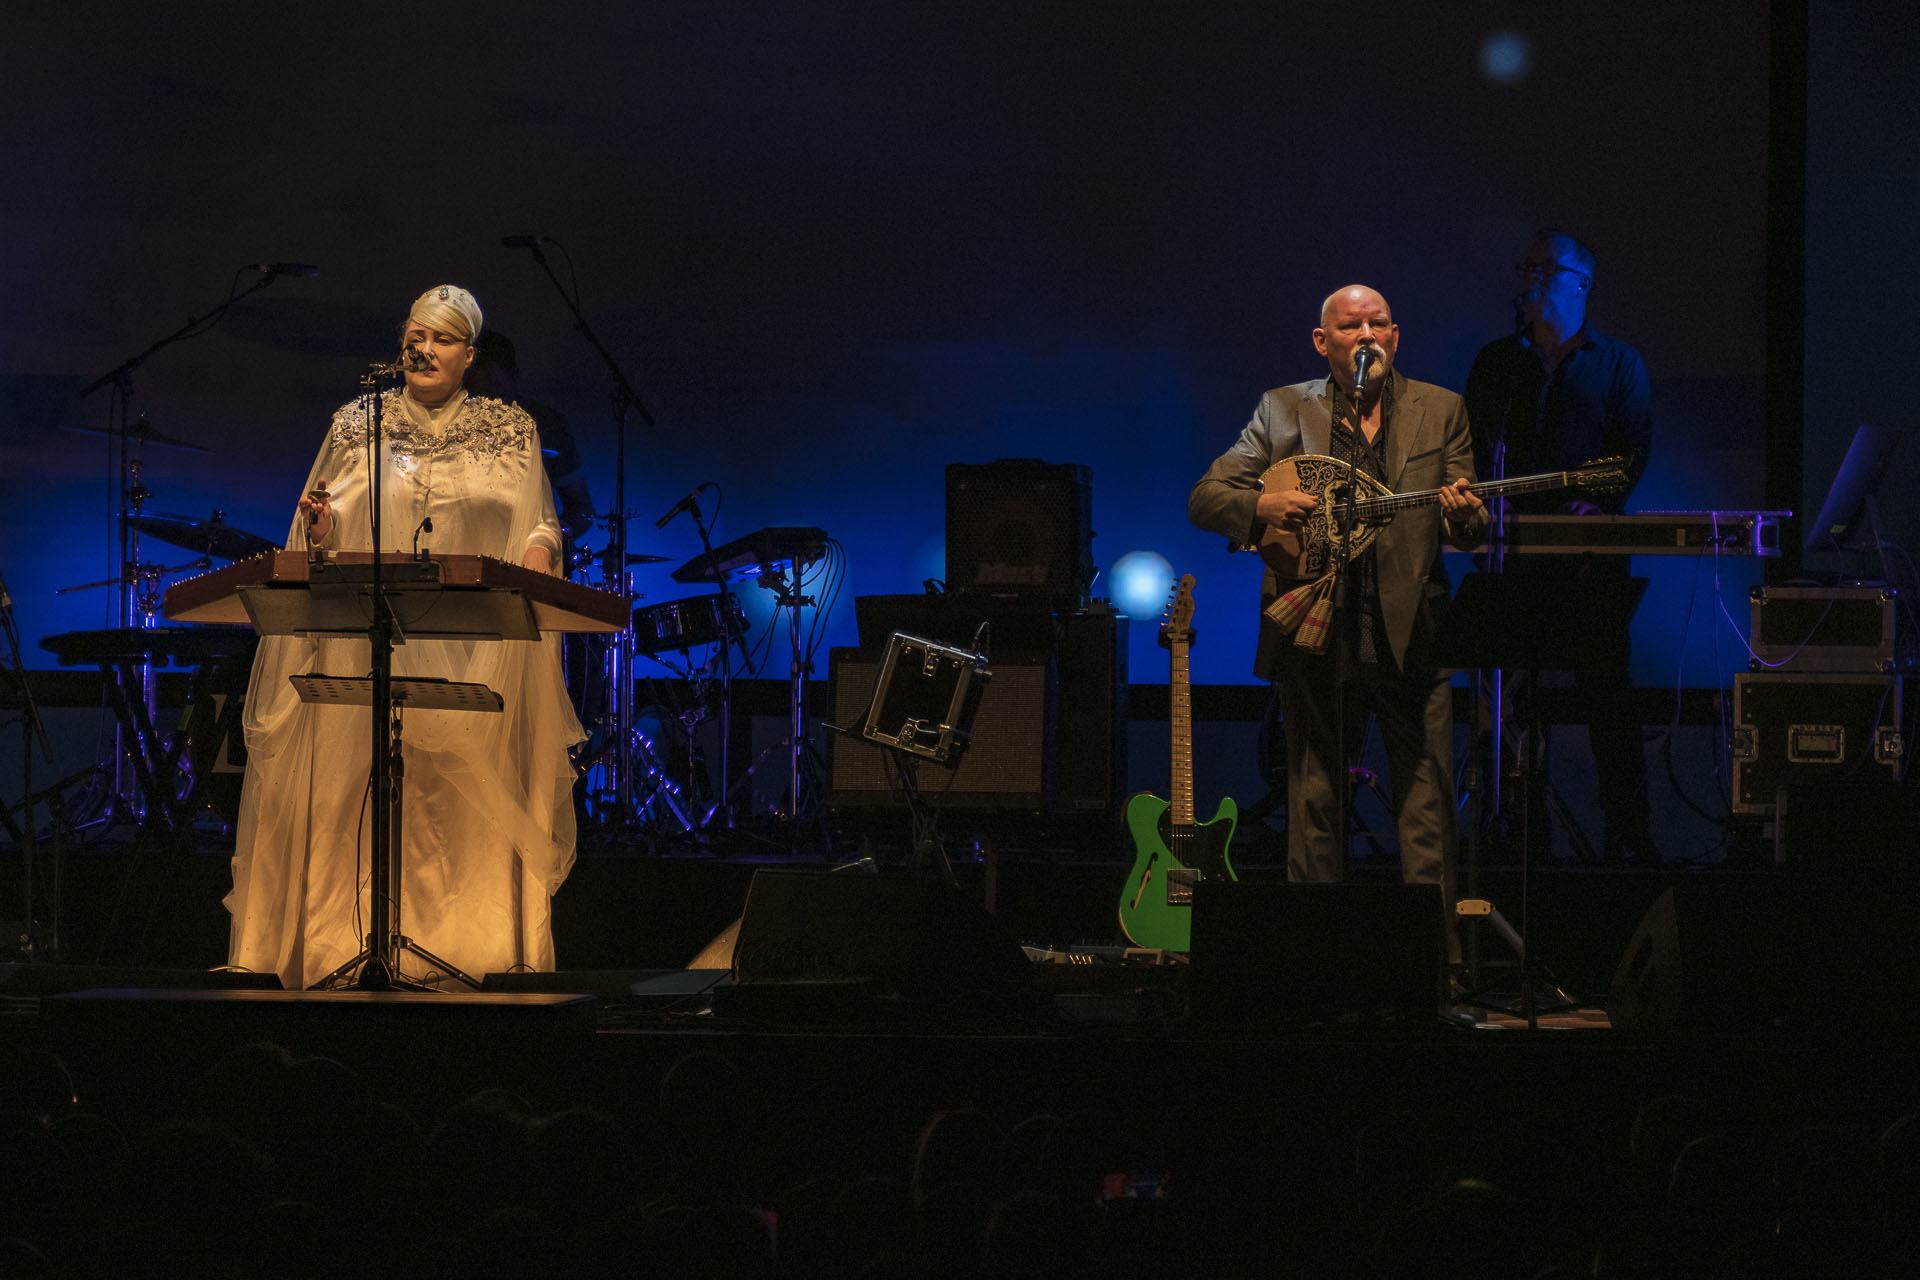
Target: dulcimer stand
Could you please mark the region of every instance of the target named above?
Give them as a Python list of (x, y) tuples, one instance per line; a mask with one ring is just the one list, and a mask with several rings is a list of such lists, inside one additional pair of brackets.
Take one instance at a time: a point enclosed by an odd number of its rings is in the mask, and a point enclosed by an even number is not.
[[(388, 678), (390, 730), (386, 737), (389, 812), (386, 827), (386, 857), (381, 857), (379, 844), (370, 860), (372, 888), (368, 935), (364, 949), (313, 985), (316, 990), (330, 989), (358, 969), (360, 988), (373, 989), (396, 987), (419, 990), (430, 989), (428, 985), (402, 976), (398, 963), (402, 954), (411, 954), (447, 977), (478, 991), (480, 984), (472, 977), (407, 937), (402, 928), (402, 834), (404, 802), (403, 712), (404, 708), (499, 713), (505, 708), (502, 696), (484, 684), (432, 678)], [(305, 674), (290, 677), (303, 703), (375, 707), (374, 678)]]
[(472, 979), (408, 941), (400, 931), (400, 711), (407, 707), (499, 712), (503, 701), (483, 685), (392, 677), (391, 647), (413, 640), (540, 640), (543, 631), (617, 631), (628, 622), (631, 606), (625, 598), (484, 556), (416, 554), (312, 551), (276, 551), (176, 585), (167, 594), (166, 616), (183, 622), (250, 622), (261, 635), (370, 636), (371, 675), (340, 678), (315, 672), (291, 677), (304, 700), (372, 706), (373, 788), (369, 928), (365, 950), (315, 985), (332, 986), (358, 968), (356, 987), (375, 990), (422, 986), (400, 976), (397, 961), (408, 950), (472, 987)]

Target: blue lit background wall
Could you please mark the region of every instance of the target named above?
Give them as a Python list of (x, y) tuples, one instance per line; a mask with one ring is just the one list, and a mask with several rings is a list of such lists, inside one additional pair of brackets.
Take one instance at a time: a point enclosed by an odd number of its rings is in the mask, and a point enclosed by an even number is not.
[[(1185, 489), (1240, 428), (1261, 389), (1324, 372), (1307, 339), (1322, 295), (1354, 279), (1377, 285), (1395, 305), (1408, 373), (1457, 388), (1477, 347), (1509, 327), (1510, 266), (1537, 224), (1579, 228), (1601, 251), (1594, 320), (1643, 348), (1656, 381), (1658, 450), (1635, 507), (1764, 506), (1761, 446), (1768, 7), (1756, 0), (1699, 6), (1376, 5), (1357, 15), (1281, 3), (976, 5), (672, 3), (557, 9), (480, 0), (456, 8), (383, 4), (281, 9), (81, 3), (7, 16), (0, 326), (0, 560), (26, 637), (108, 624), (108, 591), (54, 593), (111, 573), (109, 467), (103, 401), (71, 392), (220, 302), (236, 265), (280, 259), (318, 263), (320, 279), (277, 281), (208, 335), (161, 351), (135, 374), (135, 408), (213, 452), (148, 451), (149, 511), (205, 516), (278, 538), (327, 416), (387, 346), (407, 299), (441, 279), (466, 283), (518, 345), (529, 391), (569, 415), (598, 501), (610, 501), (615, 444), (605, 371), (528, 255), (499, 248), (503, 234), (551, 235), (569, 250), (588, 317), (648, 403), (658, 426), (628, 420), (633, 548), (672, 557), (638, 579), (649, 601), (691, 594), (665, 572), (699, 547), (685, 518), (656, 534), (652, 519), (701, 480), (724, 487), (717, 540), (780, 524), (819, 524), (847, 546), (850, 574), (826, 641), (851, 642), (854, 594), (912, 591), (942, 572), (943, 467), (1013, 455), (1091, 465), (1099, 565), (1147, 551), (1200, 578), (1196, 680), (1249, 681), (1256, 567), (1185, 524)], [(1635, 629), (1641, 683), (1711, 685), (1745, 662), (1714, 598), (1713, 565), (1646, 562), (1656, 581)], [(1727, 563), (1718, 589), (1741, 624), (1752, 562)], [(1165, 678), (1150, 626), (1137, 626), (1133, 678)]]

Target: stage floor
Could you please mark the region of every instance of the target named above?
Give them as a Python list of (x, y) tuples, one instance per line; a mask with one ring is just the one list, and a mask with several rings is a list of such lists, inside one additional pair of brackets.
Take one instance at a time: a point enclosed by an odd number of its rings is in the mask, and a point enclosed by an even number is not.
[[(224, 958), (227, 855), (218, 846), (170, 856), (123, 847), (74, 849), (62, 869), (61, 962), (0, 965), (4, 1042), (50, 1048), (71, 1060), (83, 1088), (136, 1111), (179, 1106), (221, 1051), (262, 1039), (375, 1076), (427, 1113), (485, 1085), (519, 1089), (539, 1106), (633, 1106), (680, 1056), (708, 1049), (736, 1059), (768, 1098), (793, 1108), (879, 1107), (901, 1125), (935, 1106), (990, 1105), (1005, 1113), (1096, 1104), (1127, 1108), (1172, 1089), (1255, 1099), (1308, 1092), (1356, 1113), (1388, 1105), (1618, 1106), (1659, 1091), (1712, 1091), (1760, 1108), (1841, 1105), (1877, 1109), (1917, 1100), (1913, 945), (1906, 897), (1774, 871), (1542, 869), (1524, 880), (1513, 867), (1486, 870), (1477, 887), (1531, 938), (1543, 984), (1572, 998), (1536, 1021), (1441, 990), (1423, 1008), (1397, 975), (1371, 975), (1399, 994), (1381, 1002), (1283, 976), (1207, 973), (1202, 965), (1119, 962), (1115, 909), (1128, 861), (1067, 851), (970, 849), (955, 862), (956, 894), (1027, 953), (1078, 956), (1081, 963), (1027, 963), (1017, 986), (970, 987), (965, 963), (947, 963), (936, 998), (902, 998), (883, 983), (742, 982), (691, 967), (738, 920), (759, 872), (825, 869), (847, 855), (583, 855), (554, 903), (560, 974), (492, 976), (479, 994), (278, 992), (268, 978), (210, 973)], [(1508, 945), (1481, 927), (1466, 934), (1480, 984), (1495, 1007), (1520, 978)], [(1193, 1016), (1192, 997), (1225, 986), (1231, 1018)], [(1252, 856), (1237, 864), (1248, 885), (1283, 881), (1278, 864)], [(1678, 923), (1656, 940), (1646, 931), (1650, 907), (1668, 894)], [(896, 850), (872, 849), (876, 884), (907, 876)], [(919, 961), (937, 963), (951, 938), (919, 938)], [(18, 855), (0, 856), (1, 893), (17, 887)], [(1357, 883), (1390, 883), (1389, 869), (1358, 865)]]

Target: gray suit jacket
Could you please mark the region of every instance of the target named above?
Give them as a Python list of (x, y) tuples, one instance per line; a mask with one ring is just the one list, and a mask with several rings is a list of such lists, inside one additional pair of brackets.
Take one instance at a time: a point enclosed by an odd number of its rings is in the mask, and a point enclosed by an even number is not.
[[(1189, 518), (1195, 525), (1241, 544), (1256, 544), (1264, 526), (1254, 518), (1261, 474), (1274, 463), (1299, 453), (1327, 454), (1330, 450), (1332, 409), (1325, 378), (1266, 391), (1237, 443), (1217, 459), (1189, 494)], [(1443, 388), (1407, 378), (1393, 371), (1394, 416), (1388, 433), (1387, 484), (1396, 492), (1438, 488), (1462, 476), (1475, 478), (1470, 426), (1461, 396)], [(1393, 657), (1402, 667), (1429, 576), (1445, 574), (1438, 565), (1443, 519), (1438, 505), (1399, 513), (1381, 532), (1374, 543), (1382, 612)], [(1276, 664), (1291, 641), (1263, 618), (1254, 670), (1262, 679), (1276, 679)], [(1283, 589), (1269, 569), (1263, 577), (1262, 609)], [(1470, 547), (1486, 527), (1482, 511), (1470, 536), (1455, 541)]]

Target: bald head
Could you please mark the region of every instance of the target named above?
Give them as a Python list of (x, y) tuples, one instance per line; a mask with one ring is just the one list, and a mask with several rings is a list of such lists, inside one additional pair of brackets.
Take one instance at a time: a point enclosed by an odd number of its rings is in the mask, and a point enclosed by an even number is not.
[(1365, 303), (1376, 304), (1380, 310), (1390, 318), (1390, 309), (1383, 296), (1367, 286), (1356, 284), (1344, 287), (1329, 295), (1323, 302), (1320, 314), (1320, 327), (1324, 328), (1328, 326), (1336, 305), (1344, 300), (1356, 306)]
[(1370, 403), (1378, 394), (1377, 389), (1393, 366), (1397, 351), (1398, 331), (1386, 301), (1377, 291), (1362, 285), (1350, 285), (1333, 293), (1323, 302), (1320, 325), (1312, 332), (1316, 350), (1327, 359), (1332, 377), (1350, 393), (1355, 385), (1355, 353), (1364, 347), (1373, 352), (1373, 375), (1368, 379), (1366, 401)]

